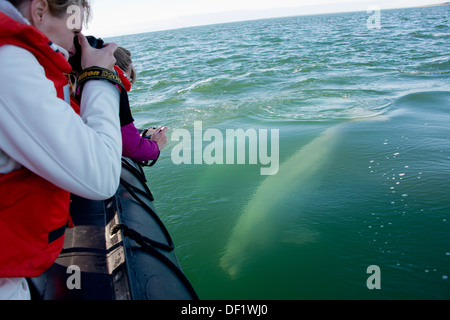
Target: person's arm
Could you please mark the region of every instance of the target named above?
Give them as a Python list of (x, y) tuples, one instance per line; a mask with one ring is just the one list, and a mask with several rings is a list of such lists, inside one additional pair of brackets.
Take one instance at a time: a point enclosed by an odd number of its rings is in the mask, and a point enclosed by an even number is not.
[(104, 80), (92, 80), (87, 82), (84, 88), (81, 103), (81, 118), (77, 115), (67, 103), (56, 97), (56, 91), (52, 82), (45, 77), (44, 70), (30, 52), (17, 47), (8, 45), (0, 47), (0, 149), (12, 159), (52, 183), (68, 191), (83, 197), (98, 200), (107, 198), (113, 195), (118, 187), (121, 169), (121, 156), (122, 148), (119, 118), (119, 92), (115, 86)]
[(138, 130), (133, 123), (131, 123), (121, 128), (123, 148), (123, 156), (124, 156), (139, 162), (154, 160), (158, 158), (159, 154), (159, 148), (157, 142), (146, 138), (141, 136)]

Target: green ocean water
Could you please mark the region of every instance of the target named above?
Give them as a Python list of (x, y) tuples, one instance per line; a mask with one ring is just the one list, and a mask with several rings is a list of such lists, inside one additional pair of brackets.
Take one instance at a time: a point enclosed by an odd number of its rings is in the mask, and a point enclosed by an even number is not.
[[(158, 125), (167, 125), (169, 141), (156, 165), (145, 170), (158, 212), (173, 238), (180, 263), (201, 299), (450, 299), (450, 97), (450, 6), (381, 11), (380, 29), (368, 28), (367, 22), (372, 14), (366, 12), (294, 17), (233, 23), (123, 36), (111, 39), (131, 51), (140, 77), (129, 94), (136, 125), (143, 128)], [(270, 129), (279, 130), (279, 169), (277, 175), (267, 176), (259, 174), (263, 164), (220, 164), (174, 164), (172, 150), (180, 143), (170, 135), (184, 128), (194, 135), (194, 121), (201, 121), (204, 132), (211, 127), (225, 133), (227, 129), (268, 130), (270, 144)], [(381, 289), (369, 289), (367, 268), (373, 265), (379, 266)]]

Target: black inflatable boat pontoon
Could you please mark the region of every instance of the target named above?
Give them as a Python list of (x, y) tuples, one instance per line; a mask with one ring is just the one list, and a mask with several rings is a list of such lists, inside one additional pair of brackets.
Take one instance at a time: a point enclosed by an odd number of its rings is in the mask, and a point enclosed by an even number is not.
[(114, 197), (104, 201), (94, 201), (72, 196), (70, 211), (75, 227), (66, 230), (64, 248), (53, 266), (40, 277), (29, 279), (30, 288), (32, 292), (32, 299), (55, 300), (197, 300), (198, 298), (192, 286), (182, 271), (174, 250), (174, 245), (170, 236), (157, 214), (153, 202), (153, 197), (147, 185), (142, 167), (130, 159), (122, 158), (122, 166), (121, 183)]

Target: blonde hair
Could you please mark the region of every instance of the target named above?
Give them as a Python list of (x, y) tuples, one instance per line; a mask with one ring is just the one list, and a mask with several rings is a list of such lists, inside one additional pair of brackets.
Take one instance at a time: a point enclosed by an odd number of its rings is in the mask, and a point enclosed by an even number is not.
[(121, 70), (126, 71), (131, 67), (131, 77), (130, 81), (133, 85), (136, 82), (137, 78), (137, 74), (135, 69), (133, 65), (132, 66), (131, 52), (128, 50), (122, 47), (118, 47), (114, 53), (114, 55), (116, 59), (116, 64)]
[[(90, 19), (92, 14), (90, 5), (89, 0), (46, 0), (49, 6), (50, 13), (54, 16), (61, 17), (67, 13), (67, 8), (72, 5), (77, 5), (85, 9), (85, 25)], [(30, 0), (7, 0), (18, 9), (19, 9), (21, 5)]]

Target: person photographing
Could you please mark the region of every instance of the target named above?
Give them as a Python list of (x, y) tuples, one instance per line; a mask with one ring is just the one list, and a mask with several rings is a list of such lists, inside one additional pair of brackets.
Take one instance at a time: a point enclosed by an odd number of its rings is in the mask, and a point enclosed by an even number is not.
[[(120, 117), (122, 140), (122, 155), (137, 162), (146, 163), (152, 160), (152, 166), (159, 157), (161, 150), (167, 145), (166, 127), (151, 128), (144, 130), (140, 130), (135, 127), (129, 100), (128, 93), (137, 79), (137, 73), (133, 65), (130, 51), (122, 47), (118, 47), (114, 53), (116, 60), (116, 64), (114, 68), (118, 75), (122, 83), (120, 90), (121, 92), (119, 113)], [(75, 37), (76, 54), (70, 57), (69, 62), (72, 67), (72, 74), (76, 79), (82, 71), (81, 62), (81, 49)], [(86, 37), (91, 47), (99, 49), (105, 45), (103, 39), (90, 36)], [(79, 110), (79, 102), (77, 98), (76, 82), (72, 81), (72, 91), (71, 102), (72, 106), (75, 110)]]
[(67, 8), (72, 5), (81, 7), (82, 21), (89, 16), (90, 6), (88, 0), (0, 0), (0, 191), (3, 195), (0, 199), (0, 299), (30, 299), (30, 294), (25, 277), (38, 277), (53, 264), (63, 246), (65, 228), (68, 223), (70, 193), (94, 200), (102, 200), (113, 196), (119, 185), (122, 147), (119, 116), (119, 89), (107, 77), (100, 79), (86, 79), (80, 93), (80, 109), (78, 115), (71, 107), (66, 74), (72, 70), (66, 59), (75, 53), (73, 38), (77, 34), (83, 52), (81, 62), (83, 70), (101, 70), (112, 75), (114, 71), (116, 44), (107, 44), (101, 49), (92, 48), (79, 29), (70, 29), (67, 22), (70, 17)]

